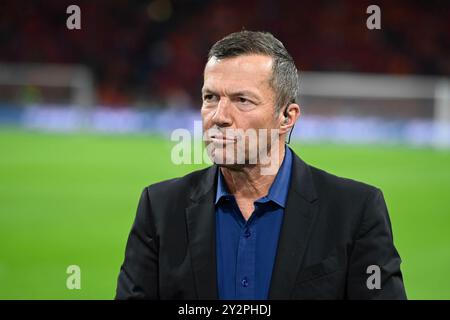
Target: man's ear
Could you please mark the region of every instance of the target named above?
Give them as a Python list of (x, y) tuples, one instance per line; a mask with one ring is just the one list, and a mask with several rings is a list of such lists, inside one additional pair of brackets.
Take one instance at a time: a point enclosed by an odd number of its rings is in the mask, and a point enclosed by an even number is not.
[(280, 134), (284, 134), (288, 132), (295, 124), (297, 120), (300, 116), (301, 111), (299, 105), (295, 103), (290, 103), (292, 104), (287, 105), (281, 115), (280, 132)]

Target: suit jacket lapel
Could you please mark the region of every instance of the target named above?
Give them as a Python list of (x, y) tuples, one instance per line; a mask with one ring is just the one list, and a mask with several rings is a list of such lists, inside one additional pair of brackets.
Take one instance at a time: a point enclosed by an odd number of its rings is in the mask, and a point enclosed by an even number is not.
[(214, 186), (216, 180), (217, 166), (215, 165), (205, 171), (191, 195), (192, 204), (186, 208), (186, 217), (188, 232), (188, 239), (198, 299), (212, 300), (218, 298), (217, 287), (216, 262), (216, 242), (215, 209), (214, 204), (215, 190)]
[(273, 271), (269, 295), (269, 299), (289, 299), (294, 286), (297, 275), (301, 267), (304, 254), (306, 250), (310, 233), (316, 217), (317, 205), (315, 201), (317, 198), (309, 166), (304, 163), (304, 162), (294, 154), (290, 187), (279, 240), (277, 253)]

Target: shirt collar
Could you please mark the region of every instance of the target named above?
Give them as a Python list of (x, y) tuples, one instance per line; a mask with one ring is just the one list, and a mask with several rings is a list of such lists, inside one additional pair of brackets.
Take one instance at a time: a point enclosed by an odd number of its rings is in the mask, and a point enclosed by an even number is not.
[[(257, 200), (256, 202), (266, 202), (271, 200), (276, 203), (280, 206), (284, 208), (286, 204), (292, 168), (292, 150), (285, 144), (285, 155), (282, 163), (274, 180), (271, 186), (267, 195)], [(219, 169), (215, 202), (216, 205), (223, 196), (225, 198), (233, 196), (228, 190), (223, 176), (220, 169)]]

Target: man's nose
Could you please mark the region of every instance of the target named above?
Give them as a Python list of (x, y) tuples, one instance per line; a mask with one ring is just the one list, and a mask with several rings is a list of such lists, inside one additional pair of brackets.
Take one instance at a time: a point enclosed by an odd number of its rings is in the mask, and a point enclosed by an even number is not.
[(232, 118), (230, 113), (232, 107), (229, 100), (225, 98), (226, 99), (220, 99), (217, 105), (217, 107), (213, 116), (212, 120), (216, 126), (224, 127), (231, 126), (232, 122)]

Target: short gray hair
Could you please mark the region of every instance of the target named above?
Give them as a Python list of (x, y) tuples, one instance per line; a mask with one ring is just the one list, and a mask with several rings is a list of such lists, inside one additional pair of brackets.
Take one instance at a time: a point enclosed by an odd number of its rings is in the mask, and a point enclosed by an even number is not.
[(293, 59), (284, 46), (281, 41), (276, 38), (269, 32), (244, 31), (232, 33), (215, 43), (211, 48), (208, 55), (208, 61), (213, 57), (219, 59), (234, 57), (249, 54), (260, 54), (272, 57), (273, 61), (272, 76), (269, 82), (276, 94), (276, 103), (275, 110), (277, 116), (282, 108), (291, 103), (297, 103), (299, 87), (299, 81), (298, 72)]

